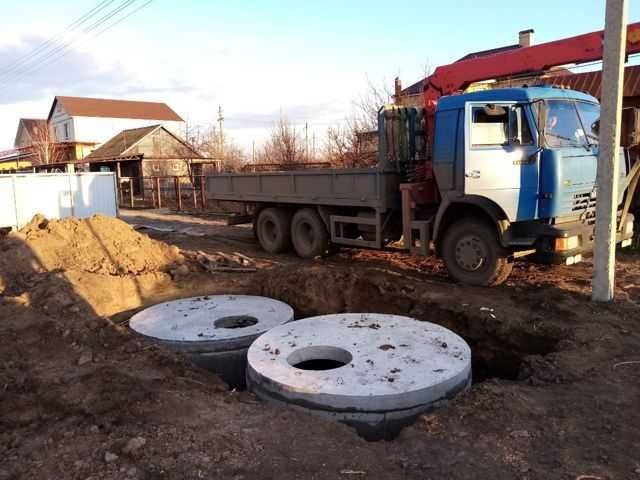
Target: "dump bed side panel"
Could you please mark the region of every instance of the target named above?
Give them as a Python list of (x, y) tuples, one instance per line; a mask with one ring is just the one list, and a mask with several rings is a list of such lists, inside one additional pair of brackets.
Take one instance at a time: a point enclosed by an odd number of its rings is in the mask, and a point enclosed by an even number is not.
[(289, 203), (314, 205), (357, 206), (374, 208), (384, 210), (397, 207), (399, 203), (399, 176), (394, 172), (383, 172), (377, 169), (324, 169), (316, 170), (228, 174), (207, 177), (207, 197), (212, 200), (240, 201), (245, 202)]

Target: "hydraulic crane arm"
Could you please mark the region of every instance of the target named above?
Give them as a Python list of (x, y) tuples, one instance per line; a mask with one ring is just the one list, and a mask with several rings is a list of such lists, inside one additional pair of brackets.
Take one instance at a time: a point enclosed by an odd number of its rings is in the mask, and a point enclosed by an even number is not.
[[(477, 58), (469, 59), (438, 67), (425, 81), (424, 90), (424, 103), (429, 115), (433, 115), (438, 100), (441, 96), (448, 95), (464, 90), (473, 82), (509, 77), (523, 74), (540, 72), (556, 66), (572, 64), (581, 64), (602, 59), (604, 32), (599, 31), (527, 47), (520, 48)], [(640, 22), (628, 25), (626, 54), (640, 53)]]

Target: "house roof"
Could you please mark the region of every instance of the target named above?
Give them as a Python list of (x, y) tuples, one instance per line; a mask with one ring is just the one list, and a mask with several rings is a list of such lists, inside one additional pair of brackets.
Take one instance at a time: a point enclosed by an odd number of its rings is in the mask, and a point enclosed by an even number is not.
[(42, 119), (20, 118), (14, 142), (16, 146), (21, 130), (25, 130), (33, 140), (34, 134), (37, 134), (39, 129), (44, 130), (47, 128), (47, 119)]
[[(602, 71), (594, 71), (574, 74), (569, 73), (565, 75), (552, 76), (544, 79), (545, 83), (547, 83), (588, 93), (597, 98), (601, 98), (602, 78)], [(623, 97), (636, 97), (640, 96), (640, 66), (631, 66), (624, 69)]]
[[(511, 45), (485, 50), (469, 53), (455, 62), (456, 63), (468, 60), (492, 55), (516, 49), (523, 48), (518, 44)], [(422, 93), (425, 79), (422, 79), (417, 82), (402, 90), (401, 93), (402, 96), (411, 95), (417, 95)]]
[(178, 142), (193, 152), (193, 158), (201, 158), (201, 155), (196, 151), (188, 143), (172, 133), (167, 129), (161, 125), (155, 125), (151, 126), (125, 130), (116, 135), (85, 157), (84, 161), (104, 161), (121, 158), (134, 155), (141, 156), (133, 152), (133, 148), (146, 137), (153, 134), (159, 130), (163, 130), (174, 138)]
[(139, 119), (165, 121), (183, 121), (183, 119), (165, 103), (122, 100), (105, 99), (78, 97), (56, 96), (51, 107), (48, 118), (50, 119), (56, 105), (59, 101), (67, 113), (72, 116), (90, 117), (121, 118)]
[(36, 131), (41, 128), (46, 130), (47, 126), (47, 119), (39, 119), (23, 118), (19, 120), (30, 135)]
[(510, 45), (469, 53), (455, 62), (459, 62), (477, 58), (483, 57), (521, 48), (523, 47), (519, 44)]

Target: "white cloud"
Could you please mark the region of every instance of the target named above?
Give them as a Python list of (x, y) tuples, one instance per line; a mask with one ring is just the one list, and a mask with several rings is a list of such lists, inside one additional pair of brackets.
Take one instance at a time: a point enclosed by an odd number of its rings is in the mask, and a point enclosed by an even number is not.
[[(346, 115), (355, 92), (365, 85), (364, 75), (348, 72), (338, 72), (312, 58), (297, 58), (286, 52), (274, 52), (268, 47), (247, 39), (230, 42), (217, 39), (213, 34), (187, 33), (178, 39), (132, 38), (127, 35), (106, 34), (90, 42), (81, 43), (63, 58), (40, 70), (0, 87), (0, 149), (11, 145), (19, 117), (30, 116), (45, 117), (54, 95), (90, 96), (158, 101), (166, 102), (184, 118), (195, 124), (211, 124), (215, 122), (218, 105), (222, 105), (226, 119), (225, 126), (228, 134), (250, 151), (254, 139), (260, 144), (282, 112), (299, 128), (308, 122), (310, 131), (321, 137), (328, 125), (338, 123)], [(42, 42), (46, 37), (25, 33), (4, 38), (0, 45), (0, 66), (20, 57)]]

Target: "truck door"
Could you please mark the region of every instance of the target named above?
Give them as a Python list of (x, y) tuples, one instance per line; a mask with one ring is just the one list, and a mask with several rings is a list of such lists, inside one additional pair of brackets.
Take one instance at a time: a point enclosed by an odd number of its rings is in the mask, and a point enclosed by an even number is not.
[(533, 219), (537, 214), (538, 162), (536, 153), (537, 149), (530, 125), (527, 104), (470, 102), (466, 104), (465, 119), (465, 194), (481, 196), (490, 199), (503, 209), (510, 221)]

